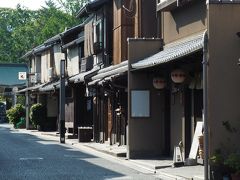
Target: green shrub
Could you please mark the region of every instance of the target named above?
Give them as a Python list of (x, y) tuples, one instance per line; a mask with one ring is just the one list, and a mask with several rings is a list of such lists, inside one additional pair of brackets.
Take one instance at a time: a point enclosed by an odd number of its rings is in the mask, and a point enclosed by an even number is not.
[(17, 103), (20, 104), (25, 105), (25, 100), (26, 102), (25, 95), (18, 95), (17, 98)]
[(18, 122), (19, 123), (22, 117), (23, 119), (25, 116), (25, 110), (24, 106), (20, 104), (16, 104), (16, 106), (11, 108), (8, 110), (7, 110), (6, 114), (7, 112), (7, 117), (10, 123), (12, 123), (14, 126), (15, 129)]
[(44, 122), (44, 121), (46, 118), (46, 113), (45, 108), (42, 104), (38, 103), (33, 105), (32, 105), (30, 109), (30, 120), (35, 128), (37, 128), (37, 125), (42, 126)]
[(220, 149), (217, 149), (217, 151), (216, 149), (213, 155), (213, 156), (210, 157), (210, 164), (216, 166), (220, 166), (224, 164), (224, 155), (223, 157), (222, 153)]
[(231, 167), (232, 172), (236, 174), (240, 174), (240, 154), (238, 153), (231, 153), (231, 155), (230, 153), (225, 161), (225, 165), (227, 165), (230, 169)]

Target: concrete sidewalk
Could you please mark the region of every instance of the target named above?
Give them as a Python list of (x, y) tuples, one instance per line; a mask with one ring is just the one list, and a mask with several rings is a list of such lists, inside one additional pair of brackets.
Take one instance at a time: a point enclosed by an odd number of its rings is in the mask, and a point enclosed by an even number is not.
[[(66, 144), (71, 145), (79, 149), (88, 152), (92, 152), (95, 156), (96, 154), (105, 158), (113, 160), (119, 163), (119, 162), (132, 168), (139, 171), (146, 173), (154, 173), (156, 177), (165, 180), (185, 180), (183, 179), (190, 180), (203, 180), (203, 166), (197, 165), (199, 166), (186, 166), (175, 168), (171, 167), (172, 163), (172, 159), (136, 159), (130, 160), (126, 159), (126, 153), (127, 151), (126, 146), (121, 146), (105, 144), (96, 143), (92, 142), (86, 143), (79, 143), (77, 139), (70, 139), (66, 138)], [(59, 134), (56, 132), (42, 132), (35, 130), (18, 129), (14, 129), (11, 125), (4, 124), (4, 126), (9, 127), (14, 131), (18, 131), (20, 132), (51, 139), (52, 140), (59, 141)], [(3, 124), (0, 124), (1, 128)]]

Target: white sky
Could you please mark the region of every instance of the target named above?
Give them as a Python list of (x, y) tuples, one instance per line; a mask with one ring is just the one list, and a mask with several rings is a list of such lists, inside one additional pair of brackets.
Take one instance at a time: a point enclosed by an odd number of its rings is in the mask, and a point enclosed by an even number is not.
[(41, 8), (41, 6), (45, 6), (45, 0), (0, 0), (0, 7), (11, 8), (16, 8), (17, 4), (21, 4), (21, 6), (23, 6), (27, 8), (32, 10), (36, 10)]

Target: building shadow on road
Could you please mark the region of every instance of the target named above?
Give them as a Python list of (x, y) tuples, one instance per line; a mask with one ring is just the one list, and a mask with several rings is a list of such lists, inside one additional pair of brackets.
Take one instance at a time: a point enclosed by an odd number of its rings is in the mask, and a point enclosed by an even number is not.
[[(73, 179), (84, 180), (93, 180), (122, 179), (128, 179), (126, 173), (119, 173), (119, 164), (98, 157), (68, 146), (60, 144), (58, 141), (43, 139), (31, 134), (26, 134), (6, 126), (0, 126), (0, 165), (1, 163), (0, 172), (0, 179), (49, 179), (65, 179), (69, 180)], [(131, 171), (126, 168), (125, 171)]]

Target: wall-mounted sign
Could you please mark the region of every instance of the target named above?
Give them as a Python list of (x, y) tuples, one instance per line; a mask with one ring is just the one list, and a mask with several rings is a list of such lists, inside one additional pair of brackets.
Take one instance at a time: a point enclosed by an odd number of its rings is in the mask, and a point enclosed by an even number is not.
[(132, 90), (131, 93), (131, 117), (141, 117), (143, 118), (150, 117), (150, 94), (149, 90)]
[(26, 80), (27, 78), (27, 73), (25, 72), (19, 72), (18, 75), (18, 79), (21, 80)]

